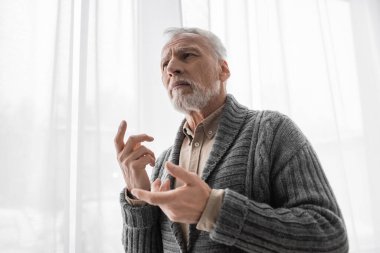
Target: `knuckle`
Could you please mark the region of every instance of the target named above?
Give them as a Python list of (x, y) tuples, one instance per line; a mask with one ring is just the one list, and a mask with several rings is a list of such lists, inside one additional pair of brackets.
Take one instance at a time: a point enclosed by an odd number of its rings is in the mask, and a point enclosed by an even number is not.
[(140, 158), (142, 162), (147, 163), (149, 163), (150, 159), (149, 156), (145, 155)]
[(171, 213), (169, 218), (171, 221), (178, 222), (180, 217), (178, 217), (180, 216), (175, 213)]
[(145, 146), (143, 145), (142, 144), (139, 148), (139, 151), (144, 154), (152, 154), (152, 151)]
[(142, 151), (145, 152), (145, 153), (149, 151), (149, 149), (144, 145), (142, 145), (138, 148)]
[(131, 135), (131, 137), (130, 135), (128, 139), (133, 142), (135, 142), (139, 139), (139, 135)]
[(174, 221), (173, 218), (173, 213), (169, 210), (164, 210), (164, 212), (168, 218), (169, 220)]
[(148, 156), (142, 156), (137, 160), (136, 160), (137, 162), (143, 166), (144, 166), (150, 163), (150, 160), (146, 157)]
[(143, 147), (142, 145), (138, 147), (133, 151), (138, 154), (143, 154), (143, 150), (144, 152)]

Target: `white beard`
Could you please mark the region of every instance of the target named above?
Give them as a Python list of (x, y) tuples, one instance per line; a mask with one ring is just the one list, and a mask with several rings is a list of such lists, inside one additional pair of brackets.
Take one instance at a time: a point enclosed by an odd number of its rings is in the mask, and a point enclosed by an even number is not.
[(190, 88), (192, 89), (192, 93), (186, 94), (182, 94), (182, 90), (176, 90), (172, 91), (172, 97), (171, 101), (175, 109), (183, 113), (188, 113), (191, 111), (199, 111), (208, 105), (212, 98), (216, 97), (220, 92), (221, 86), (219, 81), (213, 85), (214, 86), (208, 89), (203, 89), (199, 86), (194, 84), (188, 81), (190, 84)]

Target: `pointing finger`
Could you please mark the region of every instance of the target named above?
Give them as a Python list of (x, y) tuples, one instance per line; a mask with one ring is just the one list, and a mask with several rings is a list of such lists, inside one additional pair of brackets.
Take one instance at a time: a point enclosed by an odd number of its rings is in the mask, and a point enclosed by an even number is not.
[(127, 124), (125, 120), (123, 120), (120, 124), (118, 130), (118, 131), (114, 139), (114, 142), (117, 153), (121, 152), (123, 150), (124, 146), (124, 136), (127, 128)]
[(151, 142), (155, 139), (154, 138), (145, 134), (142, 134), (138, 135), (133, 135), (129, 137), (125, 145), (125, 153), (129, 153), (134, 150), (138, 148), (141, 144), (141, 142), (148, 141), (146, 142)]
[(152, 184), (151, 186), (151, 190), (152, 192), (156, 192), (159, 191), (161, 185), (161, 181), (158, 177)]
[(187, 171), (181, 167), (172, 163), (173, 162), (166, 162), (165, 166), (169, 173), (174, 177), (181, 180), (182, 181), (186, 184), (190, 184), (194, 182), (194, 176), (197, 177), (196, 175)]
[(131, 193), (139, 199), (144, 201), (152, 205), (158, 205), (168, 203), (172, 201), (175, 198), (176, 190), (167, 191), (159, 192), (152, 192), (140, 189), (133, 189), (132, 188)]

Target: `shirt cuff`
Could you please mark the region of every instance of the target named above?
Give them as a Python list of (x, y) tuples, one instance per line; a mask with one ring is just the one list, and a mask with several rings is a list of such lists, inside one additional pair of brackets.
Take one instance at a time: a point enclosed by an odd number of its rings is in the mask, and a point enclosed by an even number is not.
[(214, 229), (221, 207), (223, 200), (224, 194), (224, 190), (222, 189), (212, 189), (208, 201), (199, 221), (196, 227), (199, 230), (201, 230), (209, 232)]
[(147, 204), (145, 201), (134, 198), (132, 194), (126, 189), (128, 188), (125, 188), (125, 199), (129, 205), (130, 204), (132, 206), (143, 206)]

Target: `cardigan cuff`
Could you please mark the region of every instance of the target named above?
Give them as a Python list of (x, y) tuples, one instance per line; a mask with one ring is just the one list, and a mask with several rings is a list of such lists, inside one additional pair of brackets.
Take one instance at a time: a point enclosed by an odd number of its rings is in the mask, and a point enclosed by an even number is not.
[(135, 198), (127, 189), (126, 187), (124, 191), (126, 201), (131, 205), (134, 206), (142, 206), (148, 204), (145, 201)]
[(248, 198), (240, 194), (228, 189), (225, 189), (225, 193), (219, 215), (214, 228), (209, 235), (211, 239), (224, 244), (231, 246), (235, 244), (238, 239), (237, 237), (241, 234), (242, 229), (248, 213)]
[(142, 206), (134, 206), (130, 204), (126, 201), (125, 191), (123, 190), (120, 195), (120, 202), (122, 210), (123, 219), (123, 223), (127, 226), (133, 228), (139, 228), (139, 229), (152, 227), (157, 221), (159, 216), (159, 207), (147, 204)]

